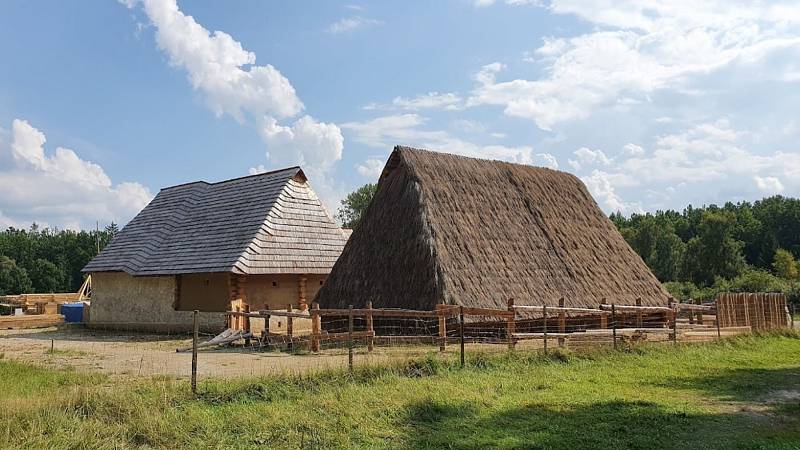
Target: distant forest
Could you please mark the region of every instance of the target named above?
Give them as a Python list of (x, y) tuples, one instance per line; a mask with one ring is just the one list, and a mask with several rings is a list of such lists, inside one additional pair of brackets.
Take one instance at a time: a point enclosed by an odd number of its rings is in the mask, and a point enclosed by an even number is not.
[(25, 293), (77, 292), (84, 280), (81, 270), (98, 252), (98, 248), (102, 249), (118, 231), (118, 226), (113, 223), (101, 231), (77, 231), (40, 228), (35, 224), (28, 230), (9, 228), (0, 233), (0, 295), (9, 295)]
[[(643, 259), (674, 297), (683, 300), (693, 299), (710, 300), (720, 291), (785, 292), (793, 302), (800, 303), (800, 199), (775, 196), (754, 202), (728, 203), (722, 206), (713, 205), (696, 208), (690, 206), (680, 212), (670, 210), (644, 214), (633, 214), (629, 218), (617, 213), (610, 216), (629, 244)], [(28, 231), (10, 228), (0, 233), (0, 295), (34, 292), (75, 292), (83, 282), (82, 268), (119, 230), (114, 223), (102, 231), (74, 231), (32, 227)], [(370, 199), (343, 202), (343, 207), (349, 208), (348, 220), (355, 225)], [(375, 189), (362, 189), (369, 198)]]
[(797, 260), (800, 255), (800, 199), (775, 196), (753, 202), (727, 203), (723, 206), (711, 205), (700, 208), (688, 207), (679, 213), (671, 210), (625, 217), (618, 213), (612, 214), (611, 218), (627, 241), (642, 258), (673, 296), (682, 300), (691, 299), (709, 300), (722, 291), (747, 292), (784, 292), (796, 304), (800, 299), (800, 267)]

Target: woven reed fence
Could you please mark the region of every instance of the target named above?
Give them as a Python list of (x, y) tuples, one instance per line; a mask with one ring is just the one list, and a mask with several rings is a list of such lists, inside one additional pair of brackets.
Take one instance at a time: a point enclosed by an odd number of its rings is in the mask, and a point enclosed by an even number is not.
[(787, 302), (784, 294), (774, 293), (722, 293), (716, 298), (717, 312), (721, 327), (749, 326), (754, 331), (764, 331), (790, 327), (791, 322), (787, 307)]

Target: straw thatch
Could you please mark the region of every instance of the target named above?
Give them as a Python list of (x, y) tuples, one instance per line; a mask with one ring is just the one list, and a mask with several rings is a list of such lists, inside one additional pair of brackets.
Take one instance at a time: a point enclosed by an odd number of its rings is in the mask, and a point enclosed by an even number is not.
[(573, 175), (549, 169), (470, 158), (397, 146), (383, 170), (374, 199), (356, 228), (316, 300), (324, 307), (362, 306), (369, 300), (376, 307), (430, 309), (441, 303), (480, 307), (505, 308), (510, 297), (519, 305), (556, 305), (562, 296), (568, 306), (596, 305), (605, 300), (621, 304), (634, 304), (639, 297), (644, 305), (666, 305), (669, 297), (641, 259), (630, 247), (597, 205), (581, 181)]

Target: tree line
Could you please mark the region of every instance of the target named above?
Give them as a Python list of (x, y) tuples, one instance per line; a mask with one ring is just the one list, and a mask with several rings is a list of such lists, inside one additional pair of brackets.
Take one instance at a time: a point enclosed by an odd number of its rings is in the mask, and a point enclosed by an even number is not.
[(85, 277), (81, 270), (113, 237), (118, 231), (118, 226), (112, 223), (103, 230), (97, 231), (79, 231), (42, 228), (34, 224), (27, 230), (10, 227), (0, 233), (0, 295), (12, 295), (26, 293), (76, 292), (82, 284)]
[(616, 213), (610, 217), (632, 248), (636, 251), (673, 296), (682, 300), (691, 299), (709, 300), (722, 291), (743, 292), (784, 292), (796, 303), (800, 299), (800, 267), (797, 260), (800, 255), (800, 199), (775, 196), (752, 202), (727, 203), (722, 206), (712, 205), (696, 208), (689, 206), (681, 212), (670, 210), (644, 214), (634, 214), (629, 217)]

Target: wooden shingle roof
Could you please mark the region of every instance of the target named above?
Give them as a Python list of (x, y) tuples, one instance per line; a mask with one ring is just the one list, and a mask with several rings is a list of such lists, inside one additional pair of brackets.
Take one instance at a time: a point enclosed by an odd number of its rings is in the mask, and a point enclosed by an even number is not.
[(212, 272), (228, 272), (242, 274), (328, 273), (341, 252), (346, 240), (345, 234), (330, 216), (308, 184), (305, 176), (299, 166), (272, 172), (215, 183), (197, 182), (165, 188), (84, 268), (83, 272), (123, 271), (133, 275), (159, 275)]

